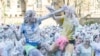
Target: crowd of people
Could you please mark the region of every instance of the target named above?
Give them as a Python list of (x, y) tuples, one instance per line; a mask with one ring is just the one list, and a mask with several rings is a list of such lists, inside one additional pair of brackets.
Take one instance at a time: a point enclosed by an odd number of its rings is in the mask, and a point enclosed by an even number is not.
[[(53, 10), (52, 8), (48, 7), (48, 8), (51, 12), (51, 10), (54, 11), (50, 13), (43, 17), (38, 18), (36, 17), (35, 16), (35, 11), (31, 10), (27, 11), (25, 14), (24, 20), (23, 24), (19, 26), (13, 25), (1, 25), (0, 28), (0, 56), (100, 56), (100, 24), (94, 23), (96, 24), (87, 25), (83, 25), (85, 26), (80, 25), (78, 21), (76, 15), (75, 17), (75, 12), (68, 6), (64, 6), (59, 10)], [(64, 20), (62, 24), (60, 25), (54, 26), (54, 25), (43, 28), (39, 28), (40, 23), (41, 25), (42, 20), (44, 20), (50, 17), (53, 17), (54, 19), (55, 20), (63, 18), (61, 17), (63, 16), (59, 17), (55, 16), (55, 13), (61, 12), (63, 11), (65, 12)]]

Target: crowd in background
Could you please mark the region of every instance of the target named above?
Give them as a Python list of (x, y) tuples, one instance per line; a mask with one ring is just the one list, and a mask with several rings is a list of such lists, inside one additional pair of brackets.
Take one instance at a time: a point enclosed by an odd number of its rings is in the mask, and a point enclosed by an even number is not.
[[(95, 56), (93, 55), (98, 56), (100, 56), (100, 25), (98, 24), (93, 24), (89, 25), (81, 26), (77, 27), (77, 28), (74, 33), (73, 36), (73, 37), (75, 40), (75, 42), (71, 44), (75, 44), (74, 45), (73, 53), (71, 53), (71, 56), (85, 56), (83, 55), (88, 56)], [(22, 45), (26, 43), (24, 43), (25, 39), (23, 35), (23, 38), (19, 41), (17, 40), (15, 32), (16, 32), (18, 36), (20, 30), (20, 26), (10, 25), (1, 25), (0, 28), (0, 54), (2, 54), (4, 56), (24, 56), (25, 52), (24, 54), (24, 45)], [(60, 32), (62, 31), (62, 27), (56, 26), (47, 26), (49, 27), (39, 29), (36, 35), (34, 36), (38, 36), (37, 37), (40, 42), (40, 43), (44, 43), (39, 45), (41, 45), (41, 47), (37, 50), (41, 51), (41, 52), (44, 56), (48, 56), (49, 51), (47, 50), (54, 47), (50, 47), (54, 42), (58, 41), (57, 38), (58, 40), (61, 35)], [(58, 54), (55, 55), (57, 56), (61, 53), (59, 51)], [(55, 53), (55, 52), (51, 55), (53, 56)], [(64, 56), (67, 56), (67, 52), (66, 55)]]

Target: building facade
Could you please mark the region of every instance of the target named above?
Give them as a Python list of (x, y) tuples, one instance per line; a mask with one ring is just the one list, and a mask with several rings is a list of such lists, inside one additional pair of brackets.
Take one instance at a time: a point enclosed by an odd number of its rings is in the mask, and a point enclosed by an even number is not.
[[(22, 19), (20, 20), (19, 18), (23, 18), (23, 15), (24, 15), (25, 11), (27, 11), (27, 10), (35, 10), (36, 11), (36, 14), (38, 17), (45, 15), (48, 13), (49, 13), (48, 10), (44, 7), (51, 4), (52, 1), (51, 0), (45, 0), (45, 1), (44, 0), (2, 0), (2, 3), (0, 3), (0, 11), (2, 11), (1, 13), (2, 13), (4, 16), (3, 16), (4, 18), (3, 18), (3, 21), (8, 22), (10, 23), (10, 21), (14, 20), (14, 21), (21, 21), (22, 22)], [(1, 10), (2, 7), (2, 10)], [(2, 10), (3, 10), (3, 11)]]
[[(46, 1), (42, 0), (0, 0), (0, 19), (1, 17), (5, 20), (2, 21), (9, 21), (10, 24), (10, 21), (14, 20), (17, 21), (21, 21), (22, 23), (22, 19), (21, 20), (16, 18), (22, 18), (24, 14), (26, 12), (24, 11), (31, 10), (35, 10), (36, 12), (36, 14), (38, 17), (46, 15), (46, 14), (50, 12), (46, 9), (46, 7), (45, 6), (53, 4), (52, 5), (57, 9), (61, 8), (64, 4), (69, 5), (75, 8), (76, 10), (77, 15), (81, 17), (85, 16), (86, 15), (91, 12), (97, 12), (95, 13), (94, 13), (90, 16), (93, 17), (100, 17), (100, 8), (99, 4), (100, 6), (100, 1), (98, 0), (90, 0), (92, 1), (88, 0), (44, 0)], [(62, 15), (64, 14), (62, 13), (61, 13)], [(5, 19), (6, 18), (8, 19)]]
[(53, 2), (50, 0), (44, 0), (46, 1), (42, 0), (4, 0), (5, 7), (4, 7), (6, 15), (9, 17), (16, 17), (21, 15), (23, 11), (26, 12), (24, 11), (31, 10), (35, 10), (37, 13), (37, 15), (41, 16), (49, 11), (44, 7), (51, 4)]

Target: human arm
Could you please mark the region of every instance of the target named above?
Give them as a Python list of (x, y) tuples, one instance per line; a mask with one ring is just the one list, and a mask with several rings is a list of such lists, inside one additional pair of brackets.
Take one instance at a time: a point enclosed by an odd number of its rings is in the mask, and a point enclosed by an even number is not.
[(65, 10), (62, 8), (60, 9), (48, 14), (45, 16), (40, 17), (41, 19), (41, 21), (46, 19), (57, 13), (62, 12)]
[(15, 29), (15, 28), (12, 27), (8, 25), (8, 26), (12, 31), (14, 33), (17, 40), (18, 42), (19, 40), (19, 38), (17, 33)]
[(53, 45), (46, 44), (48, 43), (44, 43), (40, 45), (45, 48), (46, 51), (51, 52), (55, 52), (57, 49), (57, 47), (55, 43), (51, 44)]
[[(55, 14), (51, 16), (54, 20), (60, 20), (65, 17), (63, 16), (65, 15), (60, 16), (62, 15), (58, 16), (56, 16)], [(54, 9), (56, 8), (54, 8), (51, 6), (46, 6), (46, 7), (51, 13), (57, 10)]]
[(23, 36), (24, 31), (23, 28), (24, 30), (23, 26), (24, 25), (20, 26), (19, 31), (18, 29), (19, 40), (21, 40)]
[(75, 51), (76, 56), (79, 56), (81, 52), (81, 50), (80, 46), (76, 46)]

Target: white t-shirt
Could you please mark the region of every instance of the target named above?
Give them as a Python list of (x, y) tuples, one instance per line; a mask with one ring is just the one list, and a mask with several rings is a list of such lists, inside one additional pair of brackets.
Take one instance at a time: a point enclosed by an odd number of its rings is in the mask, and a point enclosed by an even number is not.
[(92, 50), (91, 45), (89, 48), (85, 48), (82, 43), (78, 48), (79, 54), (81, 56), (92, 56)]
[(95, 52), (95, 56), (100, 56), (100, 41), (99, 43), (95, 42), (91, 44), (93, 45), (92, 46)]

